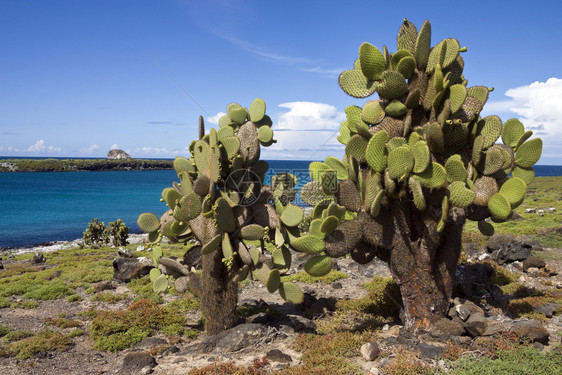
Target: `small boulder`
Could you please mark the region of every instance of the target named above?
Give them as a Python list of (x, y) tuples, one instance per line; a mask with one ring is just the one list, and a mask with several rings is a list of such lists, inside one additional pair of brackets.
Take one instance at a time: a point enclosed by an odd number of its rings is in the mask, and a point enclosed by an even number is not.
[(171, 258), (165, 257), (160, 257), (158, 260), (159, 266), (162, 266), (164, 269), (164, 274), (170, 275), (176, 278), (188, 275), (190, 271), (187, 267), (183, 265), (179, 262)]
[(94, 285), (94, 292), (97, 293), (107, 290), (114, 289), (116, 288), (115, 284), (111, 281), (104, 280), (95, 284)]
[(437, 346), (429, 344), (423, 342), (419, 342), (417, 346), (419, 350), (422, 357), (429, 359), (434, 359), (441, 356), (445, 350), (445, 348), (440, 346)]
[(491, 236), (488, 240), (486, 244), (486, 247), (489, 253), (491, 253), (494, 251), (498, 250), (502, 244), (512, 242), (516, 241), (515, 240), (515, 236), (511, 234), (504, 234), (498, 233)]
[(548, 318), (553, 318), (554, 314), (562, 305), (555, 303), (547, 303), (547, 304), (540, 306), (534, 308), (534, 311), (543, 314)]
[(123, 282), (128, 282), (135, 278), (139, 278), (143, 276), (148, 274), (153, 267), (152, 261), (146, 258), (132, 258), (118, 257), (113, 261), (114, 275), (114, 279)]
[(462, 324), (457, 321), (444, 318), (439, 320), (430, 328), (429, 333), (433, 338), (446, 339), (452, 336), (460, 336), (464, 334), (465, 330)]
[(513, 242), (507, 242), (500, 245), (498, 250), (496, 250), (492, 253), (492, 257), (498, 264), (502, 265), (506, 263), (510, 263), (516, 261), (523, 261), (529, 258), (532, 250), (532, 246), (525, 242), (515, 241)]
[(482, 313), (477, 312), (471, 314), (464, 324), (464, 327), (469, 334), (474, 337), (483, 335), (486, 331), (488, 327), (488, 322), (486, 318)]
[(545, 261), (535, 256), (530, 256), (530, 257), (523, 261), (523, 271), (525, 271), (526, 272), (529, 268), (534, 267), (540, 269), (540, 268), (544, 268), (546, 265)]
[(263, 343), (267, 338), (267, 328), (261, 324), (249, 323), (245, 323), (237, 326), (213, 336), (206, 336), (199, 346), (199, 351), (203, 353), (209, 353), (216, 349), (222, 353), (229, 352), (235, 352), (247, 347), (254, 347), (259, 343)]
[(271, 361), (283, 363), (288, 363), (292, 362), (292, 357), (289, 355), (282, 352), (282, 351), (278, 349), (269, 350), (266, 354), (267, 359)]
[(32, 258), (31, 263), (34, 264), (39, 264), (47, 262), (45, 256), (41, 253), (37, 252), (37, 254), (36, 252)]
[(143, 352), (131, 352), (124, 357), (122, 366), (118, 374), (126, 375), (135, 374), (147, 374), (151, 372), (153, 368), (157, 366), (157, 363), (153, 357), (147, 353)]
[(549, 333), (543, 326), (539, 321), (533, 320), (520, 320), (514, 322), (511, 327), (510, 331), (516, 333), (520, 337), (531, 342), (538, 342), (544, 345), (548, 345), (549, 337)]
[(174, 287), (177, 293), (183, 293), (187, 291), (188, 289), (188, 284), (189, 280), (187, 276), (182, 276), (175, 279), (174, 283)]
[(361, 354), (365, 360), (369, 361), (373, 361), (380, 356), (380, 349), (377, 343), (373, 342), (366, 342), (368, 343), (363, 344), (360, 349)]

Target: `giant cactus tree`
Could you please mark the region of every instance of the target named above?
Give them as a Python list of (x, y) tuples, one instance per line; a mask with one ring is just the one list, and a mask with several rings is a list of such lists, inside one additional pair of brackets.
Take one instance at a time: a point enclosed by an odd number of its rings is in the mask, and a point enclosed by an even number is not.
[[(455, 39), (446, 39), (431, 48), (431, 24), (426, 20), (419, 30), (405, 19), (399, 30), (395, 54), (364, 42), (359, 48), (359, 55), (352, 69), (341, 73), (338, 84), (349, 95), (356, 98), (366, 98), (377, 92), (380, 100), (369, 100), (362, 106), (346, 107), (347, 120), (342, 123), (338, 140), (345, 145), (345, 155), (342, 161), (329, 156), (324, 163), (316, 162), (309, 166), (313, 180), (304, 187), (301, 196), (316, 206), (313, 212), (315, 217), (310, 226), (312, 234), (324, 240), (325, 247), (322, 251), (330, 257), (341, 257), (348, 254), (359, 263), (368, 263), (376, 256), (386, 261), (402, 293), (406, 327), (414, 331), (427, 328), (447, 312), (454, 285), (455, 271), (461, 248), (461, 233), (466, 219), (478, 221), (478, 227), (486, 236), (494, 232), (491, 222), (501, 222), (509, 219), (513, 209), (522, 202), (528, 185), (534, 177), (532, 166), (540, 159), (543, 141), (537, 138), (528, 140), (531, 135), (516, 118), (503, 123), (498, 116), (479, 116), (492, 89), (482, 86), (469, 87), (463, 73), (464, 62), (461, 53), (467, 50)], [(336, 219), (328, 209), (335, 210), (335, 202), (353, 214), (354, 220)], [(332, 189), (334, 177), (338, 182), (338, 189)]]
[[(303, 293), (295, 283), (281, 282), (279, 274), (290, 267), (291, 256), (285, 242), (291, 232), (292, 238), (299, 237), (297, 227), (303, 219), (303, 209), (291, 204), (289, 197), (294, 194), (293, 188), (296, 184), (294, 176), (287, 174), (273, 176), (271, 186), (262, 185), (268, 166), (267, 162), (260, 160), (260, 146), (269, 146), (274, 142), (271, 119), (265, 113), (265, 102), (258, 98), (247, 109), (233, 102), (227, 108), (227, 114), (219, 120), (219, 130), (213, 128), (206, 135), (202, 117), (199, 124), (199, 140), (191, 142), (190, 148), (191, 158), (177, 157), (173, 164), (180, 181), (162, 191), (162, 199), (170, 209), (160, 218), (151, 213), (144, 213), (139, 216), (137, 223), (144, 232), (149, 233), (149, 240), (154, 246), (153, 262), (158, 263), (162, 250), (159, 244), (163, 236), (175, 241), (186, 241), (193, 235), (201, 243), (202, 271), (188, 272), (189, 290), (199, 297), (205, 321), (205, 332), (211, 336), (234, 326), (237, 300), (238, 283), (250, 275), (255, 279), (261, 281), (271, 293), (278, 291), (283, 298), (294, 303), (302, 303)], [(165, 290), (168, 284), (167, 277), (154, 268), (151, 274), (155, 291)], [(268, 242), (278, 245), (264, 246)]]

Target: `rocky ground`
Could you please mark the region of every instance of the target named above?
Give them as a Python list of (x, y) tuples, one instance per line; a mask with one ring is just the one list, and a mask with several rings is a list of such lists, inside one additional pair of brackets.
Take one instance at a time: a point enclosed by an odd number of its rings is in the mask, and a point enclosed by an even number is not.
[[(339, 260), (336, 269), (349, 276), (329, 283), (299, 283), (305, 293), (305, 302), (299, 306), (286, 303), (276, 294), (271, 294), (258, 282), (250, 282), (239, 289), (239, 305), (250, 312), (242, 317), (236, 327), (218, 336), (208, 337), (203, 334), (194, 339), (181, 335), (165, 335), (159, 332), (137, 343), (131, 348), (116, 352), (96, 350), (88, 330), (92, 320), (80, 312), (91, 310), (123, 310), (129, 306), (134, 293), (118, 276), (115, 280), (93, 283), (94, 293), (83, 287), (77, 287), (76, 292), (81, 298), (73, 301), (63, 298), (38, 302), (39, 306), (33, 309), (19, 308), (20, 296), (10, 296), (11, 307), (0, 308), (0, 323), (14, 331), (25, 330), (36, 332), (47, 327), (48, 321), (64, 314), (66, 318), (75, 320), (85, 334), (73, 338), (66, 350), (41, 352), (25, 360), (13, 356), (0, 358), (1, 375), (22, 374), (186, 374), (191, 370), (228, 361), (269, 373), (304, 364), (303, 352), (296, 349), (295, 342), (304, 333), (317, 333), (333, 335), (343, 332), (360, 332), (362, 327), (370, 327), (369, 339), (346, 358), (362, 373), (380, 374), (391, 373), (394, 360), (406, 354), (418, 364), (436, 369), (446, 369), (453, 349), (461, 353), (484, 353), (498, 338), (511, 336), (520, 339), (544, 352), (559, 351), (562, 332), (562, 249), (544, 248), (523, 238), (495, 235), (483, 246), (465, 244), (467, 258), (459, 268), (457, 297), (451, 304), (449, 316), (438, 322), (430, 332), (416, 335), (405, 332), (400, 321), (399, 302), (390, 295), (384, 296), (397, 314), (383, 318), (353, 310), (340, 310), (335, 301), (360, 300), (370, 293), (364, 286), (375, 277), (391, 277), (385, 264), (376, 260), (364, 267), (345, 259)], [(49, 267), (40, 257), (24, 259), (3, 255), (2, 265), (5, 271), (28, 267)], [(187, 312), (187, 326), (201, 331), (199, 309)], [(110, 303), (93, 299), (95, 294), (107, 292), (128, 297)], [(302, 268), (304, 258), (294, 259), (290, 274), (297, 274)], [(179, 297), (166, 294), (163, 299), (170, 301)], [(121, 254), (119, 264), (125, 263), (126, 252)], [(61, 328), (62, 333), (69, 333), (73, 328)], [(134, 256), (130, 262), (138, 262)]]

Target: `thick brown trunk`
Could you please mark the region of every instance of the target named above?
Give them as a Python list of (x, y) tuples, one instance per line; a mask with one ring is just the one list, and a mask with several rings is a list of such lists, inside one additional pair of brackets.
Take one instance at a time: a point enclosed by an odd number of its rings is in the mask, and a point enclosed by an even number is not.
[(204, 327), (207, 335), (214, 335), (233, 327), (235, 323), (235, 312), (237, 304), (237, 296), (238, 288), (237, 283), (231, 282), (226, 268), (222, 261), (222, 252), (218, 251), (213, 252), (202, 256), (202, 272), (200, 280), (201, 290), (200, 295), (201, 307), (205, 321)]
[(406, 205), (395, 207), (392, 213), (396, 230), (394, 238), (394, 246), (389, 255), (389, 267), (400, 288), (404, 305), (405, 327), (412, 331), (420, 331), (425, 330), (438, 320), (445, 316), (448, 311), (454, 285), (456, 267), (462, 244), (461, 240), (462, 230), (465, 218), (462, 210), (454, 208), (450, 210), (448, 221), (442, 233), (437, 232), (436, 214), (429, 213), (414, 217), (415, 211)]

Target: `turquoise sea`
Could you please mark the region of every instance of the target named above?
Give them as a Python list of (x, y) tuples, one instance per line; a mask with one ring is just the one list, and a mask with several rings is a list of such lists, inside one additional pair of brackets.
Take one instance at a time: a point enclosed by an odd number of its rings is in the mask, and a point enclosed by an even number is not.
[[(172, 181), (179, 181), (174, 170), (156, 170), (154, 171), (112, 171), (90, 172), (38, 172), (0, 173), (0, 247), (16, 247), (36, 245), (51, 241), (72, 240), (82, 237), (83, 232), (92, 218), (98, 218), (106, 224), (121, 218), (134, 234), (141, 232), (135, 222), (141, 212), (152, 212), (159, 215), (166, 211), (165, 203), (159, 202), (161, 190), (171, 186)], [(309, 161), (269, 161), (270, 169), (266, 178), (266, 184), (271, 175), (283, 172), (293, 172), (299, 179), (299, 189), (308, 179), (308, 169)]]
[[(159, 201), (162, 189), (171, 186), (171, 181), (178, 181), (174, 170), (157, 170), (155, 171), (113, 171), (91, 172), (46, 172), (0, 173), (0, 247), (16, 247), (36, 245), (51, 241), (72, 240), (82, 237), (82, 233), (92, 218), (97, 218), (107, 224), (121, 218), (134, 234), (140, 232), (135, 222), (139, 214), (148, 211), (159, 215), (166, 211), (165, 205)], [(270, 169), (266, 178), (266, 184), (272, 175), (282, 172), (293, 172), (299, 179), (298, 189), (309, 179), (308, 170), (309, 161), (269, 161)], [(562, 176), (562, 166), (535, 166), (536, 176)]]

